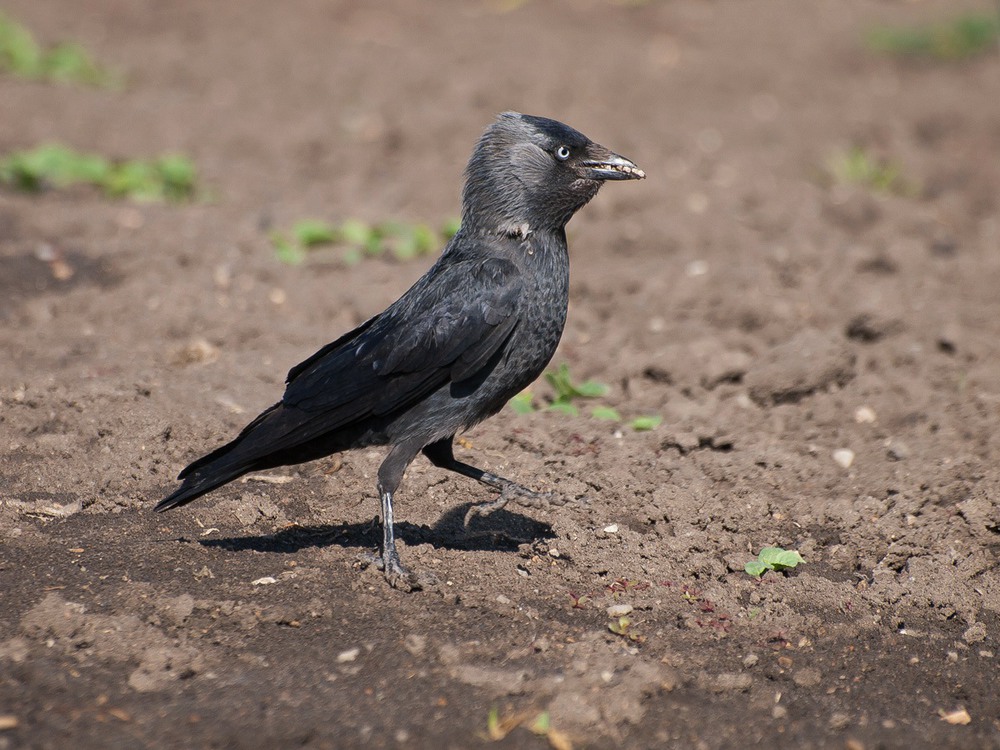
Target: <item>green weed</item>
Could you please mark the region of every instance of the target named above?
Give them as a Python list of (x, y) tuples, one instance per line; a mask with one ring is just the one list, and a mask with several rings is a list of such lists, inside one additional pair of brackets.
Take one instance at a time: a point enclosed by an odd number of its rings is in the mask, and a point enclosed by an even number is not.
[(779, 547), (767, 547), (762, 549), (756, 560), (746, 563), (744, 567), (746, 573), (759, 579), (767, 570), (782, 571), (794, 568), (805, 561), (799, 552), (794, 550), (785, 550)]
[(389, 253), (398, 260), (408, 260), (439, 251), (448, 240), (459, 230), (458, 220), (448, 220), (437, 232), (425, 224), (388, 221), (372, 225), (357, 219), (348, 219), (339, 224), (309, 219), (296, 222), (289, 232), (273, 232), (271, 238), (277, 256), (283, 263), (298, 264), (304, 262), (310, 249), (325, 246), (344, 246), (343, 259), (349, 265), (354, 265), (366, 257), (374, 257)]
[(166, 155), (150, 161), (137, 160), (113, 161), (99, 155), (80, 153), (59, 144), (47, 144), (31, 150), (13, 152), (0, 159), (0, 182), (22, 191), (35, 192), (51, 187), (60, 188), (82, 183), (97, 186), (109, 197), (130, 199), (140, 201), (181, 201), (193, 198), (196, 190), (196, 171), (192, 161), (180, 155)]
[(834, 179), (840, 183), (864, 186), (876, 192), (904, 195), (915, 192), (914, 184), (902, 176), (901, 167), (896, 163), (878, 159), (859, 146), (854, 146), (849, 151), (832, 157), (828, 163), (829, 170)]
[[(580, 411), (578, 401), (599, 398), (607, 394), (609, 387), (602, 383), (590, 380), (579, 383), (574, 381), (566, 363), (561, 363), (558, 367), (545, 373), (544, 377), (554, 391), (552, 400), (544, 409), (572, 416), (580, 416)], [(512, 410), (519, 414), (528, 414), (537, 410), (533, 393), (529, 390), (524, 390), (511, 399), (508, 403)], [(590, 417), (598, 421), (623, 422), (621, 414), (615, 408), (600, 404), (590, 408)], [(627, 424), (635, 431), (646, 431), (654, 429), (662, 422), (662, 417), (653, 415), (635, 417)]]
[(0, 12), (0, 72), (5, 72), (25, 79), (98, 86), (115, 86), (120, 84), (119, 77), (96, 63), (82, 46), (74, 43), (64, 43), (48, 49), (43, 49), (27, 29)]
[(870, 30), (865, 37), (866, 46), (873, 51), (900, 56), (923, 57), (947, 61), (966, 59), (997, 48), (1000, 43), (1000, 14), (965, 14), (946, 22), (907, 28), (881, 27)]

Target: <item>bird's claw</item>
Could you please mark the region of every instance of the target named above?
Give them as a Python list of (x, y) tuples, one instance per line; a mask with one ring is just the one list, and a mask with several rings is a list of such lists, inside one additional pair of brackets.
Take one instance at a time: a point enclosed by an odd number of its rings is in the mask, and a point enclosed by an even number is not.
[(538, 493), (516, 484), (512, 483), (504, 485), (498, 498), (489, 502), (472, 505), (465, 515), (463, 523), (467, 528), (474, 516), (487, 516), (504, 508), (508, 503), (512, 501), (519, 505), (536, 509), (540, 509), (552, 505), (563, 505), (567, 501), (553, 492)]
[(397, 555), (390, 555), (387, 565), (384, 555), (377, 552), (364, 552), (358, 556), (356, 564), (359, 570), (363, 570), (370, 566), (382, 571), (386, 580), (393, 588), (406, 592), (419, 591), (432, 586), (438, 582), (437, 577), (430, 573), (417, 573), (402, 565)]

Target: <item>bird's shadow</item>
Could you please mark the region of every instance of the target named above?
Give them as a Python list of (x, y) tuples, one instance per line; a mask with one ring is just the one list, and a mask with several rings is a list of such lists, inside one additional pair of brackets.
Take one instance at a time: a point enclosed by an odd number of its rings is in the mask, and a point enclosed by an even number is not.
[[(475, 516), (467, 528), (464, 524), (465, 513), (472, 504), (468, 503), (449, 510), (432, 526), (401, 522), (395, 524), (396, 535), (409, 546), (429, 544), (438, 549), (517, 551), (520, 545), (556, 537), (551, 525), (505, 510), (499, 510), (487, 516)], [(252, 550), (262, 552), (293, 553), (305, 548), (334, 546), (365, 548), (376, 548), (381, 544), (382, 534), (378, 518), (368, 522), (327, 525), (295, 526), (283, 529), (274, 534), (198, 540), (201, 545), (233, 551)]]

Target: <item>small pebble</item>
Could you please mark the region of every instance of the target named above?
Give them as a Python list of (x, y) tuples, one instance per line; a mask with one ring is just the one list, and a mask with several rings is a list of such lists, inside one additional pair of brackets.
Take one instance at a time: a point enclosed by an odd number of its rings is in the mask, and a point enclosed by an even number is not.
[(868, 406), (861, 406), (856, 409), (854, 413), (854, 419), (856, 423), (863, 424), (876, 422), (877, 416), (874, 410)]
[(987, 636), (987, 630), (985, 624), (981, 622), (977, 622), (970, 626), (963, 634), (963, 639), (969, 643), (973, 643), (985, 640)]
[(266, 576), (255, 580), (251, 582), (251, 585), (256, 586), (273, 584), (277, 582), (277, 579), (271, 576)]
[(617, 524), (611, 524), (603, 528), (603, 532), (610, 534), (614, 534), (618, 533), (619, 528)]
[(800, 687), (813, 687), (821, 683), (821, 674), (817, 669), (805, 668), (797, 671), (793, 676), (793, 682)]
[(742, 664), (746, 668), (751, 668), (757, 665), (759, 661), (758, 655), (754, 654), (750, 654), (743, 658)]
[(503, 605), (508, 605), (508, 606), (512, 604), (512, 600), (506, 596), (501, 594), (496, 597), (497, 602)]
[(715, 692), (720, 692), (737, 691), (742, 692), (750, 689), (753, 683), (752, 676), (742, 673), (721, 673), (714, 678), (712, 686)]
[(771, 713), (773, 718), (778, 719), (782, 719), (786, 717), (788, 712), (784, 706), (779, 705), (775, 705), (772, 709)]
[(909, 447), (901, 441), (891, 440), (887, 448), (887, 454), (890, 459), (897, 461), (902, 461), (909, 457), (910, 453)]
[(625, 616), (633, 611), (632, 605), (623, 603), (610, 606), (606, 610), (608, 617), (613, 618)]
[(426, 636), (418, 634), (412, 633), (405, 636), (403, 644), (408, 653), (414, 656), (418, 656), (422, 654), (426, 648), (427, 640)]
[(842, 730), (848, 726), (850, 722), (850, 716), (845, 713), (838, 712), (832, 714), (828, 723), (829, 727), (834, 730)]
[(548, 551), (549, 556), (553, 557), (554, 558), (559, 558), (561, 554), (557, 548), (550, 548)]
[(843, 468), (846, 469), (850, 468), (854, 461), (855, 457), (854, 451), (846, 448), (834, 450), (832, 456), (834, 461)]
[(338, 654), (336, 658), (336, 663), (346, 663), (355, 661), (360, 653), (360, 647), (356, 647), (344, 651)]

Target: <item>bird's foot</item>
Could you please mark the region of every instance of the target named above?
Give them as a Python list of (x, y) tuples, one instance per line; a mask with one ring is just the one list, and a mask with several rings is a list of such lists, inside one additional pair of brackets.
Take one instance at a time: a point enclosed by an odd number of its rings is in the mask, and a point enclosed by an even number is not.
[(364, 552), (357, 557), (357, 565), (361, 571), (370, 566), (382, 571), (388, 583), (394, 588), (406, 592), (419, 591), (437, 584), (438, 580), (433, 574), (415, 572), (402, 565), (397, 555), (389, 555), (388, 564), (383, 554), (376, 552)]
[(466, 528), (475, 516), (487, 516), (502, 509), (511, 501), (523, 506), (538, 509), (554, 505), (562, 506), (567, 500), (553, 492), (536, 492), (515, 483), (510, 482), (504, 485), (498, 498), (489, 502), (472, 505), (468, 510), (464, 518), (464, 524)]

